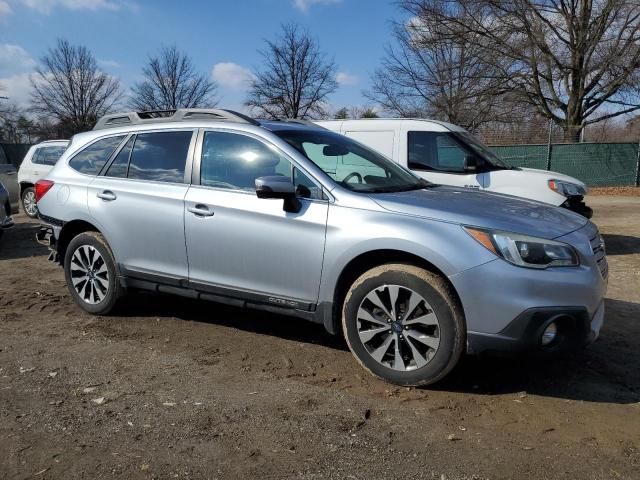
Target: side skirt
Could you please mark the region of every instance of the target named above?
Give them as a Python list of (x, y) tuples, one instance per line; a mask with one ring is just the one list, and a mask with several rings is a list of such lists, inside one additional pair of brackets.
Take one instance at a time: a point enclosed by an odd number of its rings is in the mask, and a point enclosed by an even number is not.
[(171, 278), (166, 278), (146, 272), (133, 271), (120, 266), (120, 271), (124, 274), (119, 277), (122, 287), (177, 295), (197, 300), (203, 300), (216, 302), (240, 308), (247, 308), (301, 318), (316, 323), (325, 324), (325, 304), (318, 305), (287, 299), (283, 299), (251, 292), (238, 291), (206, 284), (192, 283), (185, 279)]

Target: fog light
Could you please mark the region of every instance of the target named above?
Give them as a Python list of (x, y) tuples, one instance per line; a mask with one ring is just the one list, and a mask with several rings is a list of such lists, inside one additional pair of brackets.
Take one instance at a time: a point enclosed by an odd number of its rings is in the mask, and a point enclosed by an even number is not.
[(541, 343), (543, 346), (547, 346), (554, 342), (557, 336), (557, 326), (555, 322), (551, 322), (545, 329), (542, 335), (541, 339)]

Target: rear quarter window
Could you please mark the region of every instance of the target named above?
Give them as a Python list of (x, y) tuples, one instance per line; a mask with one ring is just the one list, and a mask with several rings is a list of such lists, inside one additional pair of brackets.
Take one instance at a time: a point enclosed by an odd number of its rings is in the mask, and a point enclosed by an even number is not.
[(88, 175), (97, 175), (108, 160), (125, 137), (125, 135), (120, 135), (101, 139), (93, 143), (75, 155), (69, 162), (69, 166), (79, 172)]
[(50, 166), (54, 166), (65, 151), (67, 147), (61, 146), (48, 146), (40, 149), (40, 153), (38, 159), (38, 163)]

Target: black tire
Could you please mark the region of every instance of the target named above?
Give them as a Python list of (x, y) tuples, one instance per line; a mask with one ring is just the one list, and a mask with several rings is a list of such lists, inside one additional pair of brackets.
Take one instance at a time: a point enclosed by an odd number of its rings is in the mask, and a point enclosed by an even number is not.
[[(103, 236), (96, 232), (84, 232), (73, 238), (67, 247), (64, 260), (64, 268), (67, 285), (74, 300), (81, 308), (90, 313), (97, 315), (105, 315), (113, 310), (124, 291), (119, 282), (112, 252)], [(102, 270), (102, 264), (106, 269), (106, 277), (100, 272), (92, 274), (93, 285), (85, 283), (83, 288), (82, 283), (77, 283), (82, 295), (74, 285), (74, 279), (82, 278), (83, 268), (89, 266), (88, 271), (97, 271)], [(102, 262), (98, 259), (93, 265), (89, 265), (92, 259), (96, 259), (95, 252), (91, 254), (93, 248), (97, 252)], [(79, 258), (74, 260), (77, 251)], [(106, 290), (101, 287), (107, 285)], [(79, 259), (82, 266), (78, 264)], [(89, 255), (84, 254), (88, 251)]]
[[(22, 209), (27, 216), (31, 218), (37, 218), (38, 215), (37, 208), (33, 202), (35, 202), (35, 191), (33, 187), (26, 187), (22, 192), (20, 197)], [(28, 209), (25, 205), (25, 202), (29, 207)], [(33, 203), (33, 207), (29, 206)]]
[[(434, 383), (445, 377), (457, 364), (465, 348), (466, 342), (466, 327), (462, 311), (448, 283), (439, 276), (423, 269), (414, 266), (402, 264), (385, 264), (367, 271), (356, 280), (348, 291), (343, 305), (342, 316), (343, 329), (349, 348), (361, 365), (373, 375), (390, 383), (405, 386), (421, 386)], [(439, 343), (432, 354), (430, 348), (426, 348), (425, 356), (420, 359), (424, 366), (417, 366), (416, 355), (411, 353), (412, 347), (420, 346), (401, 329), (414, 329), (416, 325), (409, 326), (399, 323), (396, 330), (392, 329), (381, 333), (382, 339), (387, 340), (387, 336), (393, 336), (393, 351), (400, 342), (400, 350), (406, 354), (398, 364), (404, 367), (415, 368), (406, 370), (390, 368), (396, 363), (393, 359), (389, 360), (390, 366), (374, 359), (358, 332), (361, 322), (358, 318), (358, 311), (365, 298), (375, 290), (382, 292), (390, 286), (400, 286), (403, 292), (410, 290), (423, 298), (430, 308), (424, 310), (435, 314), (438, 325), (433, 327), (433, 335)], [(395, 302), (399, 312), (402, 304)], [(412, 317), (409, 311), (407, 319)], [(387, 352), (384, 358), (389, 358)], [(428, 353), (430, 358), (426, 359)]]

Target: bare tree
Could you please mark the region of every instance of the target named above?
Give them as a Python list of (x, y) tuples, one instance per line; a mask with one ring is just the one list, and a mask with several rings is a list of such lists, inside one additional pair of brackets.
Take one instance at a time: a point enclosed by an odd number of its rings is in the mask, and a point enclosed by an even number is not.
[(347, 107), (342, 107), (335, 112), (333, 116), (334, 119), (348, 119), (349, 117), (349, 111)]
[(634, 0), (403, 0), (404, 7), (420, 19), (429, 19), (441, 25), (443, 38), (478, 38), (489, 63), (498, 70), (499, 79), (516, 100), (534, 107), (538, 113), (564, 128), (565, 140), (576, 140), (585, 126), (640, 109), (640, 2)]
[(81, 131), (91, 129), (99, 117), (109, 112), (122, 96), (119, 81), (98, 69), (95, 58), (86, 47), (70, 45), (66, 40), (58, 40), (56, 47), (52, 49), (41, 59), (41, 63), (31, 80), (32, 91), (31, 98), (31, 111), (55, 119), (59, 124), (64, 126), (65, 135), (69, 136)]
[[(410, 20), (395, 24), (394, 31), (395, 45), (388, 47), (380, 68), (373, 73), (371, 90), (364, 94), (381, 105), (384, 110), (402, 117), (420, 117), (431, 116), (473, 129), (484, 123), (499, 120), (505, 116), (504, 104), (496, 101), (496, 96), (504, 92), (502, 84), (497, 80), (494, 65), (485, 59), (486, 52), (478, 35), (472, 32), (465, 35), (452, 35), (449, 30), (454, 27), (440, 24), (435, 15), (421, 15), (422, 11), (409, 1), (401, 5)], [(433, 1), (429, 6), (443, 16), (448, 6), (444, 2)], [(484, 13), (480, 10), (463, 14), (476, 16)]]
[(132, 95), (129, 101), (129, 106), (135, 110), (141, 111), (154, 110), (168, 110), (183, 108), (214, 107), (218, 102), (216, 96), (217, 84), (205, 75), (197, 72), (190, 57), (179, 51), (176, 46), (162, 48), (158, 56), (150, 57), (147, 64), (143, 69), (144, 80), (132, 87)]
[(261, 114), (271, 118), (312, 118), (326, 116), (325, 99), (338, 88), (335, 78), (336, 70), (335, 62), (320, 52), (317, 42), (307, 33), (302, 31), (294, 24), (282, 25), (282, 35), (274, 41), (267, 41), (266, 49), (260, 52), (264, 60), (265, 69), (255, 72), (255, 78), (251, 85), (246, 105)]

